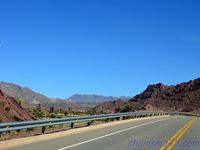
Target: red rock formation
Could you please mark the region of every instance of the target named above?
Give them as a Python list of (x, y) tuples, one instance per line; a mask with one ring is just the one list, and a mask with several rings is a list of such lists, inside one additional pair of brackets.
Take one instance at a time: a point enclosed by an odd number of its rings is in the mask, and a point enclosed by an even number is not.
[(33, 120), (36, 118), (30, 114), (24, 109), (19, 105), (15, 99), (11, 97), (6, 95), (0, 90), (0, 122), (5, 122), (18, 121)]
[[(168, 111), (172, 110), (179, 111), (200, 111), (200, 78), (197, 79), (192, 81), (191, 81), (179, 84), (175, 86), (166, 86), (162, 84), (150, 85), (147, 88), (144, 92), (134, 97), (130, 100), (133, 104), (139, 106), (137, 107), (143, 107), (147, 109), (148, 110), (159, 110)], [(139, 101), (140, 106), (138, 104)]]

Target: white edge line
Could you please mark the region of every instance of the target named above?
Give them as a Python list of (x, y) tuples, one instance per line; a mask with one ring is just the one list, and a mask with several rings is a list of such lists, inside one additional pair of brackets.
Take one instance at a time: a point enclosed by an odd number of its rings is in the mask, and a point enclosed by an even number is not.
[(123, 132), (133, 129), (143, 126), (159, 122), (167, 120), (173, 119), (175, 118), (168, 118), (166, 119), (162, 119), (155, 121), (150, 122), (135, 126), (121, 130), (114, 132), (101, 136), (88, 140), (78, 143), (68, 146), (58, 149), (56, 150), (64, 150), (74, 147), (87, 143), (100, 139), (110, 136)]

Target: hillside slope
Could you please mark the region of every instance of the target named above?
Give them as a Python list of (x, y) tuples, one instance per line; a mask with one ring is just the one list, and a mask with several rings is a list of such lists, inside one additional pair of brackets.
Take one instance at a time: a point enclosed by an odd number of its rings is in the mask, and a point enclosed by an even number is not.
[(53, 106), (56, 108), (54, 109), (66, 109), (71, 108), (74, 110), (86, 110), (83, 107), (75, 103), (70, 101), (66, 101), (62, 99), (58, 99), (50, 98), (42, 94), (35, 92), (32, 90), (26, 87), (22, 87), (18, 85), (11, 83), (4, 82), (0, 82), (0, 90), (6, 94), (10, 96), (16, 98), (14, 99), (19, 99), (19, 98), (24, 100), (29, 106), (36, 106), (40, 103), (43, 108), (48, 109)]
[(28, 103), (44, 103), (50, 100), (51, 100), (51, 99), (39, 93), (35, 92), (30, 89), (26, 87), (22, 87), (18, 85), (11, 83), (4, 82), (0, 82), (0, 89), (5, 93), (10, 96), (17, 98), (21, 98), (25, 100)]
[(15, 99), (9, 96), (8, 96), (5, 94), (0, 90), (0, 122), (5, 122), (18, 121), (33, 120), (36, 118), (30, 114), (19, 105)]

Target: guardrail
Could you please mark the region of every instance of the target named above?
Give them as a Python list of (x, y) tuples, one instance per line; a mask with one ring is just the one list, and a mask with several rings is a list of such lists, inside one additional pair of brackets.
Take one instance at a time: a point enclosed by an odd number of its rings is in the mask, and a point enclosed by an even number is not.
[(69, 124), (71, 124), (71, 128), (73, 128), (75, 123), (84, 122), (88, 122), (88, 127), (91, 123), (91, 122), (99, 120), (103, 120), (107, 121), (110, 119), (125, 119), (125, 117), (133, 116), (136, 117), (149, 116), (162, 115), (166, 115), (171, 113), (163, 112), (128, 112), (126, 113), (121, 113), (105, 114), (101, 115), (83, 116), (79, 117), (63, 118), (56, 119), (40, 120), (30, 121), (16, 122), (4, 123), (0, 123), (0, 134), (4, 132), (17, 131), (27, 129), (31, 129), (41, 127), (42, 129), (42, 134), (46, 133), (45, 132), (46, 127), (53, 126)]

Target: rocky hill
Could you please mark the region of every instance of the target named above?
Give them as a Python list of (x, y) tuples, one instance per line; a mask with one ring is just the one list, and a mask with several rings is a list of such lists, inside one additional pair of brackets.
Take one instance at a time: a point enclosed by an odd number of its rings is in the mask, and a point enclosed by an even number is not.
[(0, 122), (7, 122), (18, 121), (33, 120), (36, 118), (30, 114), (19, 105), (15, 99), (9, 96), (8, 96), (0, 90)]
[(193, 80), (172, 86), (167, 86), (160, 83), (158, 84), (153, 85), (149, 85), (146, 90), (142, 93), (133, 97), (130, 101), (136, 106), (140, 109), (142, 108), (147, 110), (151, 110), (176, 111), (200, 111), (200, 78)]
[[(132, 98), (127, 102), (123, 103), (118, 103), (117, 107), (122, 108), (128, 103), (128, 105), (132, 105), (135, 109), (136, 110), (158, 111), (178, 111), (191, 112), (193, 111), (200, 112), (200, 78), (187, 82), (181, 83), (174, 86), (170, 86), (164, 85), (161, 83), (156, 84), (152, 85), (149, 85), (145, 91), (140, 94), (137, 95)], [(105, 113), (109, 112), (110, 113), (114, 111), (112, 110), (116, 110), (116, 106), (111, 100), (110, 102), (106, 102), (102, 104), (100, 104), (96, 107), (95, 108), (97, 112), (100, 111)]]

